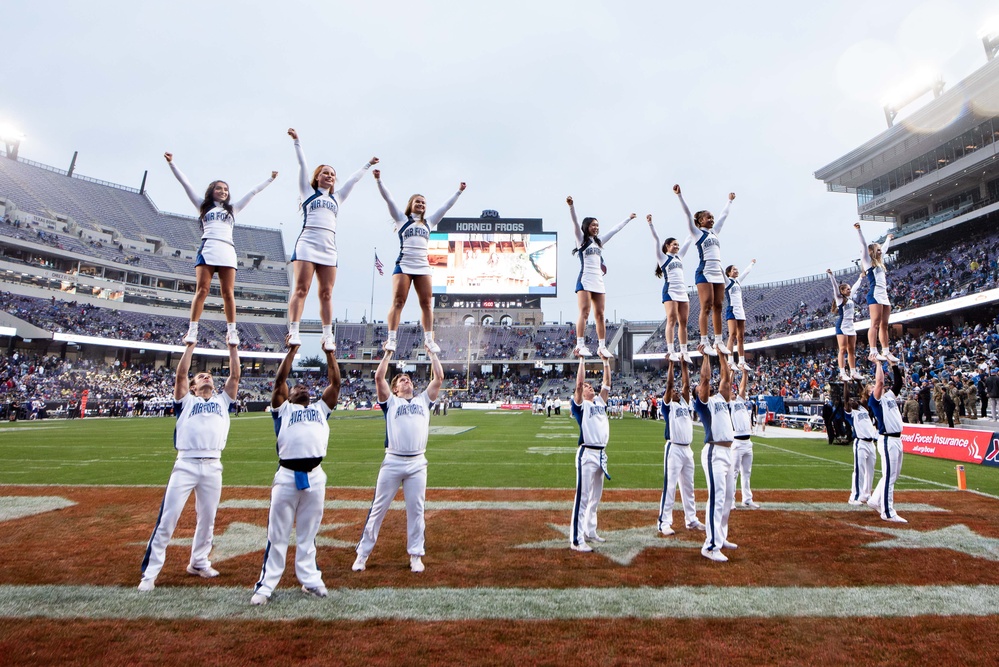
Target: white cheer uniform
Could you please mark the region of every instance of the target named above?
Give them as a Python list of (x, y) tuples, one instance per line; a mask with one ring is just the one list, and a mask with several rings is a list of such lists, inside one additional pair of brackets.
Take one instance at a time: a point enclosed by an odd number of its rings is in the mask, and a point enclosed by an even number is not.
[(650, 229), (654, 238), (657, 263), (663, 274), (664, 284), (662, 290), (662, 299), (664, 303), (668, 301), (689, 302), (684, 275), (684, 268), (682, 260), (692, 242), (692, 238), (688, 237), (684, 240), (676, 254), (662, 253), (662, 245), (654, 226), (650, 225)]
[(835, 303), (838, 303), (837, 310), (837, 318), (835, 324), (835, 333), (839, 335), (856, 336), (855, 323), (854, 324), (855, 312), (855, 305), (854, 298), (864, 277), (863, 275), (860, 276), (850, 290), (849, 296), (844, 300), (841, 294), (839, 284), (833, 275), (829, 274), (830, 279), (833, 286), (834, 295), (833, 298)]
[(601, 498), (606, 467), (606, 447), (609, 437), (609, 425), (606, 410), (606, 404), (600, 395), (596, 394), (591, 402), (584, 399), (580, 405), (571, 399), (571, 414), (579, 426), (580, 432), (579, 445), (576, 456), (576, 486), (571, 523), (570, 542), (575, 546), (585, 543), (586, 538), (595, 536), (597, 525), (597, 509)]
[[(867, 301), (869, 305), (873, 304), (890, 305), (887, 289), (887, 280), (885, 268), (874, 266), (862, 230), (857, 229), (862, 247), (861, 263), (867, 277), (869, 286)], [(882, 260), (887, 257), (890, 239), (886, 240), (881, 246), (882, 254)]]
[(425, 455), (429, 434), (430, 411), (434, 404), (425, 391), (409, 400), (392, 395), (384, 402), (379, 402), (386, 421), (386, 454), (378, 474), (372, 506), (369, 511), (356, 553), (366, 559), (375, 546), (382, 523), (396, 493), (401, 485), (403, 489), (406, 506), (407, 522), (407, 553), (411, 556), (423, 556), (425, 552), (425, 523), (424, 514), (428, 463)]
[(308, 589), (323, 586), (322, 574), (317, 565), (315, 540), (323, 516), (327, 476), (319, 464), (326, 455), (330, 432), (328, 420), (332, 410), (322, 399), (307, 407), (286, 401), (272, 413), (277, 441), (277, 448), (280, 464), (272, 482), (271, 501), (268, 519), (268, 536), (260, 577), (254, 588), (254, 593), (270, 597), (279, 582), (284, 571), (291, 532), (294, 526), (296, 534), (295, 572), (299, 582)]
[(705, 283), (724, 284), (726, 281), (721, 260), (719, 235), (730, 211), (731, 200), (727, 201), (723, 210), (710, 230), (702, 229), (695, 224), (693, 217), (681, 194), (679, 199), (688, 221), (688, 228), (691, 237), (696, 244), (699, 255), (699, 264), (695, 271), (695, 284)]
[(598, 235), (602, 243), (598, 244), (591, 238), (584, 241), (585, 237), (576, 216), (574, 205), (570, 205), (570, 212), (576, 243), (575, 251), (580, 261), (580, 270), (575, 288), (575, 292), (584, 291), (601, 294), (605, 293), (603, 276), (606, 271), (602, 256), (602, 246), (607, 244), (632, 218), (627, 218), (603, 234)]
[[(195, 265), (237, 268), (237, 258), (233, 238), (234, 216), (239, 214), (253, 198), (257, 194), (274, 181), (272, 176), (256, 187), (231, 206), (233, 212), (232, 216), (218, 201), (213, 201), (214, 206), (199, 220), (203, 231)], [(203, 199), (194, 189), (174, 161), (169, 161), (169, 165), (174, 175), (181, 184), (199, 215)]]
[(729, 405), (733, 427), (734, 440), (731, 449), (731, 468), (729, 478), (729, 487), (727, 493), (729, 500), (728, 505), (730, 510), (734, 505), (737, 477), (741, 476), (741, 495), (743, 504), (752, 501), (753, 496), (750, 481), (753, 461), (752, 422), (751, 405), (740, 396), (735, 396)]
[(188, 498), (194, 491), (197, 522), (192, 547), (190, 565), (199, 569), (210, 567), (209, 555), (212, 547), (214, 523), (221, 493), (222, 475), (221, 452), (225, 447), (230, 425), (229, 406), (235, 401), (223, 391), (206, 400), (191, 393), (174, 403), (174, 413), (177, 418), (174, 435), (174, 445), (177, 452), (177, 458), (168, 483), (154, 530), (147, 545), (141, 568), (143, 581), (155, 581), (164, 564), (166, 550)]
[(879, 434), (866, 408), (860, 406), (857, 410), (845, 412), (855, 434), (853, 447), (854, 459), (853, 472), (851, 478), (851, 493), (850, 500), (857, 502), (865, 502), (871, 498), (877, 454), (876, 450)]
[(301, 209), (303, 217), (303, 228), (296, 242), (291, 261), (306, 261), (317, 265), (337, 267), (338, 255), (336, 241), (337, 218), (340, 206), (372, 164), (368, 163), (348, 178), (338, 190), (333, 191), (311, 187), (311, 177), (303, 150), (297, 139), (294, 143), (299, 163), (299, 187), (302, 200)]
[(703, 426), (705, 434), (705, 444), (702, 450), (701, 461), (707, 482), (708, 492), (705, 521), (706, 527), (706, 538), (702, 551), (720, 551), (727, 539), (730, 508), (727, 502), (728, 487), (731, 465), (731, 444), (734, 439), (734, 431), (729, 406), (721, 394), (717, 393), (710, 396), (706, 403), (696, 396), (693, 404)]
[[(895, 516), (894, 505), (894, 487), (900, 473), (903, 455), (903, 448), (901, 438), (903, 423), (895, 392), (891, 389), (884, 389), (880, 400), (874, 399), (873, 392), (868, 401), (877, 419), (879, 435), (878, 448), (881, 458), (881, 469), (882, 475), (872, 493), (870, 502), (877, 504), (883, 518), (891, 518)], [(900, 371), (896, 365), (893, 369), (895, 376), (894, 386), (900, 389), (902, 382)]]
[(746, 315), (743, 303), (741, 281), (747, 277), (756, 263), (752, 261), (739, 275), (737, 278), (728, 277), (725, 291), (728, 302), (728, 306), (725, 313), (725, 320), (735, 320), (746, 321)]
[(659, 532), (672, 527), (672, 518), (677, 486), (679, 486), (684, 515), (685, 525), (689, 527), (695, 525), (697, 521), (694, 491), (694, 458), (691, 447), (693, 435), (692, 407), (681, 397), (678, 402), (667, 402), (667, 398), (664, 394), (663, 400), (665, 424), (664, 484), (659, 507), (658, 524)]
[(430, 275), (432, 271), (428, 259), (429, 234), (435, 230), (441, 220), (457, 201), (462, 191), (456, 191), (449, 200), (429, 217), (414, 218), (412, 214), (408, 216), (398, 208), (381, 179), (375, 181), (387, 205), (394, 224), (394, 230), (399, 237), (400, 245), (400, 253), (396, 260), (393, 274), (418, 275)]

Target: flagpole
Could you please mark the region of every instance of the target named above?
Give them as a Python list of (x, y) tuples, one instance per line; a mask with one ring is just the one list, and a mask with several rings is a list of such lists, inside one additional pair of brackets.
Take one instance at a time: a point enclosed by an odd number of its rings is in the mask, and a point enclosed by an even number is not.
[(375, 276), (376, 265), (377, 257), (377, 249), (375, 246), (374, 251), (374, 256), (375, 260), (372, 265), (371, 299), (369, 313), (372, 317), (369, 318), (369, 322), (374, 322), (373, 313), (373, 296)]

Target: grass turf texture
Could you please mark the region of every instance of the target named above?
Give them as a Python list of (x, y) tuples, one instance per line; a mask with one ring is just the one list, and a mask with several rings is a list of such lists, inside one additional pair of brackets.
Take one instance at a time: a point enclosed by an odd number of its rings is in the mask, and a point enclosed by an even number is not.
[[(174, 418), (136, 418), (108, 420), (57, 420), (0, 426), (0, 484), (165, 485), (176, 455), (172, 445)], [(522, 413), (452, 410), (447, 417), (433, 417), (432, 427), (471, 428), (457, 435), (431, 435), (428, 451), (430, 466), (428, 483), (431, 487), (570, 488), (575, 484), (573, 458), (579, 430), (569, 415), (549, 418)], [(824, 440), (755, 437), (753, 472), (753, 489), (848, 489), (852, 462), (851, 447), (829, 446)], [(384, 453), (384, 422), (380, 412), (335, 413), (331, 425), (332, 434), (325, 468), (332, 486), (372, 487)], [(660, 488), (662, 484), (663, 424), (628, 417), (612, 421), (608, 454), (611, 479), (606, 488)], [(276, 466), (275, 437), (270, 416), (246, 415), (233, 419), (228, 444), (223, 456), (225, 485), (269, 486)], [(956, 485), (955, 463), (916, 455), (905, 455), (898, 490), (952, 488)], [(999, 468), (966, 464), (968, 489), (999, 496)], [(701, 431), (695, 428), (696, 487), (705, 488), (699, 461)]]

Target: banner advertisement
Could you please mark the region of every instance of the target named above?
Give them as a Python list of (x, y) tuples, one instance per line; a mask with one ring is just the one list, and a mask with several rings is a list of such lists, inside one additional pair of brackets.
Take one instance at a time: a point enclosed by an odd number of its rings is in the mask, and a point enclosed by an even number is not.
[[(906, 424), (901, 437), (904, 452), (937, 458), (977, 464), (985, 463), (987, 456), (995, 446), (994, 441), (999, 438), (999, 434), (985, 431)], [(999, 465), (999, 462), (991, 461), (990, 465)]]

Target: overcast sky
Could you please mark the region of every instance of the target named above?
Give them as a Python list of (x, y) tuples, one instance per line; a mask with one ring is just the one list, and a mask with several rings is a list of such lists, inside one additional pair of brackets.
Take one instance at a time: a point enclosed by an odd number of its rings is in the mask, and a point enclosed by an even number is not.
[[(544, 301), (546, 319), (575, 320), (575, 261), (565, 196), (574, 195), (578, 212), (612, 224), (634, 211), (640, 216), (605, 248), (608, 317), (634, 320), (663, 318), (652, 245), (643, 216), (652, 212), (661, 237), (687, 234), (671, 185), (681, 183), (690, 208), (720, 211), (729, 190), (738, 195), (722, 237), (722, 261), (740, 266), (759, 260), (748, 284), (787, 279), (847, 266), (857, 255), (855, 197), (827, 192), (813, 172), (885, 130), (883, 97), (919, 66), (936, 65), (950, 87), (987, 62), (977, 31), (999, 7), (985, 0), (912, 2), (885, 0), (682, 3), (658, 1), (355, 2), (203, 2), (12, 1), (3, 3), (4, 55), (0, 63), (0, 119), (25, 133), (20, 156), (65, 169), (78, 149), (77, 173), (135, 187), (148, 169), (147, 191), (161, 210), (194, 214), (161, 155), (168, 149), (198, 190), (221, 177), (238, 197), (276, 169), (281, 176), (240, 215), (237, 223), (281, 228), (289, 252), (302, 223), (297, 211), (297, 165), (287, 127), (297, 128), (310, 164), (332, 163), (343, 179), (374, 155), (380, 157), (384, 181), (399, 201), (419, 191), (434, 209), (464, 180), (469, 187), (450, 215), (476, 218), (483, 209), (497, 209), (503, 217), (539, 217), (560, 236), (559, 298)], [(340, 265), (334, 296), (334, 316), (357, 321), (369, 308), (374, 247), (388, 266), (399, 250), (385, 207), (369, 174), (341, 208), (338, 227)], [(374, 316), (384, 320), (391, 294), (389, 273), (375, 280)], [(402, 319), (418, 319), (414, 294)], [(689, 283), (696, 263), (693, 251), (687, 261)], [(314, 298), (305, 317), (319, 317)], [(886, 227), (868, 222), (872, 237)]]

